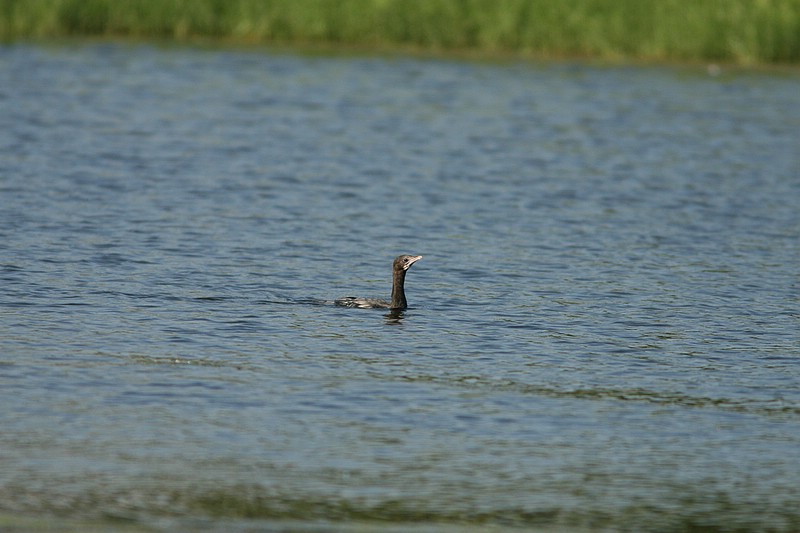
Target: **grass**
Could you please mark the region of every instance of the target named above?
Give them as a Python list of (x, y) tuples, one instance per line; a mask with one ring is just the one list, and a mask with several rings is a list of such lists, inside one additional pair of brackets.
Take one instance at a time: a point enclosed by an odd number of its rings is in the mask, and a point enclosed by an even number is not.
[(77, 0), (0, 0), (0, 39), (7, 41), (23, 39), (50, 39), (68, 36), (101, 36), (185, 40), (216, 39), (243, 44), (338, 45), (383, 48), (409, 48), (440, 51), (472, 51), (538, 57), (587, 57), (591, 58), (684, 61), (715, 61), (745, 64), (766, 63), (795, 63), (800, 61), (800, 0)]

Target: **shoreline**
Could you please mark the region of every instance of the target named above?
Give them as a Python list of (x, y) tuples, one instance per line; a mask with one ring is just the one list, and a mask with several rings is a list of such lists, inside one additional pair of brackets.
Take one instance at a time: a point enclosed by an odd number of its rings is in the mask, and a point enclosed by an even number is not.
[(568, 4), (555, 0), (501, 0), (497, 2), (450, 0), (344, 0), (332, 4), (322, 0), (231, 0), (221, 4), (212, 0), (140, 0), (131, 3), (112, 0), (6, 0), (5, 10), (0, 11), (0, 40), (4, 43), (86, 39), (202, 45), (281, 48), (322, 52), (341, 49), (347, 53), (501, 60), (550, 61), (597, 61), (613, 64), (710, 64), (743, 66), (800, 65), (800, 3), (796, 0), (772, 0), (768, 3), (745, 0), (730, 0), (722, 8), (716, 0), (687, 0), (646, 5), (639, 0), (577, 0)]
[(800, 75), (800, 64), (790, 63), (770, 63), (742, 64), (731, 62), (696, 60), (652, 59), (625, 57), (612, 59), (592, 56), (524, 54), (513, 52), (490, 52), (479, 50), (434, 50), (417, 47), (347, 45), (323, 43), (244, 43), (236, 40), (207, 38), (194, 38), (181, 40), (123, 36), (64, 36), (56, 38), (20, 39), (9, 42), (0, 42), (0, 46), (35, 46), (47, 48), (62, 48), (91, 46), (148, 47), (163, 49), (184, 48), (208, 51), (227, 51), (249, 53), (282, 54), (324, 58), (373, 58), (391, 60), (409, 59), (427, 61), (462, 62), (484, 63), (494, 65), (534, 65), (539, 66), (568, 65), (598, 67), (670, 68), (691, 72), (701, 72), (709, 76), (723, 79), (727, 76), (754, 73), (764, 73), (793, 76)]

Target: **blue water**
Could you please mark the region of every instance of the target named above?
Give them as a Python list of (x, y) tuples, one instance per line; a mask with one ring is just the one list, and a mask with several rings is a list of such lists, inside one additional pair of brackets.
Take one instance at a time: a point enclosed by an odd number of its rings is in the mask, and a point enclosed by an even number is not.
[[(800, 78), (797, 72), (708, 72), (699, 68), (472, 62), (372, 57), (312, 57), (258, 50), (167, 48), (95, 44), (48, 47), (15, 44), (0, 49), (0, 527), (212, 531), (506, 531), (797, 531), (800, 527)], [(349, 295), (389, 298), (392, 258), (401, 253), (423, 254), (405, 281), (410, 308), (402, 313), (334, 307), (324, 302)]]

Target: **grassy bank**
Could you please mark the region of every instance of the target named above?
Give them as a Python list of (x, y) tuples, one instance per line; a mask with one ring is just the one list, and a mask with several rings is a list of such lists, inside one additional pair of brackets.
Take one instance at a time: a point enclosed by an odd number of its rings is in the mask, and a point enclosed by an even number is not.
[(103, 36), (187, 40), (208, 38), (250, 44), (346, 45), (383, 48), (404, 47), (442, 51), (450, 50), (516, 54), (534, 57), (587, 57), (612, 59), (714, 61), (742, 63), (800, 63), (800, 0), (79, 0), (0, 0), (0, 37), (4, 40), (61, 38), (67, 36)]

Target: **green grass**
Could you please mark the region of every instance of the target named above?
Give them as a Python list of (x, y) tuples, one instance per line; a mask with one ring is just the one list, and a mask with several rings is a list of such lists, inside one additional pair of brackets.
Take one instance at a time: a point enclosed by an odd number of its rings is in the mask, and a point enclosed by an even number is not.
[(800, 0), (0, 0), (0, 38), (6, 41), (25, 39), (50, 39), (68, 36), (102, 36), (185, 40), (214, 39), (246, 44), (346, 45), (350, 46), (509, 54), (536, 57), (589, 57), (593, 58), (682, 61), (716, 61), (740, 63), (795, 63), (800, 61)]

